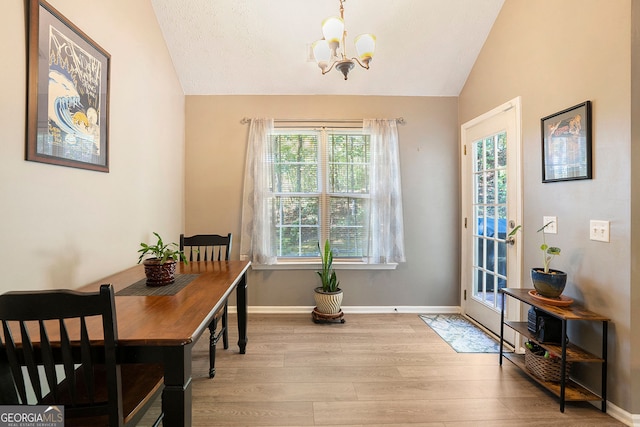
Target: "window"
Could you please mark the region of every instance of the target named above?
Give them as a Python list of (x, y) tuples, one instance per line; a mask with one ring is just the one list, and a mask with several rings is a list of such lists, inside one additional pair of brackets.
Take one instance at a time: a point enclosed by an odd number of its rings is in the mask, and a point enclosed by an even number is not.
[(394, 265), (405, 260), (398, 142), (396, 120), (376, 119), (363, 120), (363, 128), (353, 129), (323, 128), (319, 130), (307, 128), (274, 129), (274, 119), (251, 119), (244, 182), (240, 256), (253, 262), (254, 266), (283, 264), (294, 259), (316, 261), (319, 255), (318, 243), (330, 240), (335, 256), (362, 264)]
[(370, 137), (359, 130), (322, 130), (298, 130), (276, 131), (271, 135), (273, 171), (271, 183), (273, 201), (271, 217), (277, 257), (318, 257), (318, 243), (330, 239), (335, 257), (346, 258), (363, 258), (366, 254), (369, 202)]

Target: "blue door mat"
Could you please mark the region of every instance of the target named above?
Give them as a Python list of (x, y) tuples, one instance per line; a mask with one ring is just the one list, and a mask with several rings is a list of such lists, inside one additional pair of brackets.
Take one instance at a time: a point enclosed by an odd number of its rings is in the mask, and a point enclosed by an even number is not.
[(458, 314), (423, 314), (419, 317), (458, 353), (499, 353), (499, 342), (492, 337), (463, 316)]

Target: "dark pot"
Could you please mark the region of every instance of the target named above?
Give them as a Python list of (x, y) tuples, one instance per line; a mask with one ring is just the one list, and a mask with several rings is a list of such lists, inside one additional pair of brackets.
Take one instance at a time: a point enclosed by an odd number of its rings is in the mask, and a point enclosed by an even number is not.
[(159, 259), (155, 258), (150, 258), (143, 262), (146, 277), (147, 277), (146, 285), (149, 286), (155, 287), (168, 285), (174, 283), (175, 279), (176, 262), (172, 259), (167, 260), (165, 263), (161, 263)]
[(533, 285), (538, 294), (544, 297), (551, 298), (558, 298), (562, 293), (566, 285), (567, 275), (566, 273), (561, 271), (550, 269), (548, 273), (545, 273), (543, 268), (531, 268), (531, 277)]

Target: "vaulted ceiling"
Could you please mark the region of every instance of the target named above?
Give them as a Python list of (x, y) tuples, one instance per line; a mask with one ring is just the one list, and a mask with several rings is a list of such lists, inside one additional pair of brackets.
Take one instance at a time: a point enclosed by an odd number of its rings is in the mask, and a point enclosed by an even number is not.
[(288, 95), (311, 94), (334, 95), (441, 96), (455, 96), (459, 94), (505, 0), (346, 0), (344, 4), (348, 55), (355, 56), (354, 37), (362, 33), (374, 33), (377, 38), (376, 51), (369, 70), (355, 66), (346, 82), (336, 69), (323, 76), (310, 54), (310, 44), (321, 37), (321, 21), (330, 16), (339, 16), (339, 0), (151, 0), (182, 86), (187, 95), (231, 94), (264, 95)]

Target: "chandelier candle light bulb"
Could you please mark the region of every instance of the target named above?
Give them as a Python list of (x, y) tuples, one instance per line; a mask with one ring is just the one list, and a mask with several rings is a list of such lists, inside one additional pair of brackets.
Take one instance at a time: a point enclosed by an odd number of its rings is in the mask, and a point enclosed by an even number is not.
[(361, 62), (366, 65), (367, 70), (375, 49), (376, 37), (372, 34), (363, 34), (355, 37), (355, 47)]
[(370, 34), (362, 34), (355, 38), (355, 46), (358, 57), (348, 58), (346, 51), (346, 33), (344, 22), (344, 8), (343, 4), (345, 0), (340, 0), (340, 17), (331, 17), (324, 20), (322, 24), (323, 39), (314, 42), (312, 46), (313, 52), (315, 59), (322, 71), (323, 75), (335, 67), (338, 70), (344, 75), (344, 79), (347, 80), (349, 71), (354, 68), (355, 63), (366, 69), (369, 69), (369, 64), (374, 54), (376, 39), (374, 35)]
[(343, 38), (344, 34), (344, 20), (341, 18), (335, 17), (331, 17), (324, 20), (322, 24), (322, 30), (324, 38), (329, 44), (330, 47), (333, 54), (336, 55), (336, 52)]

